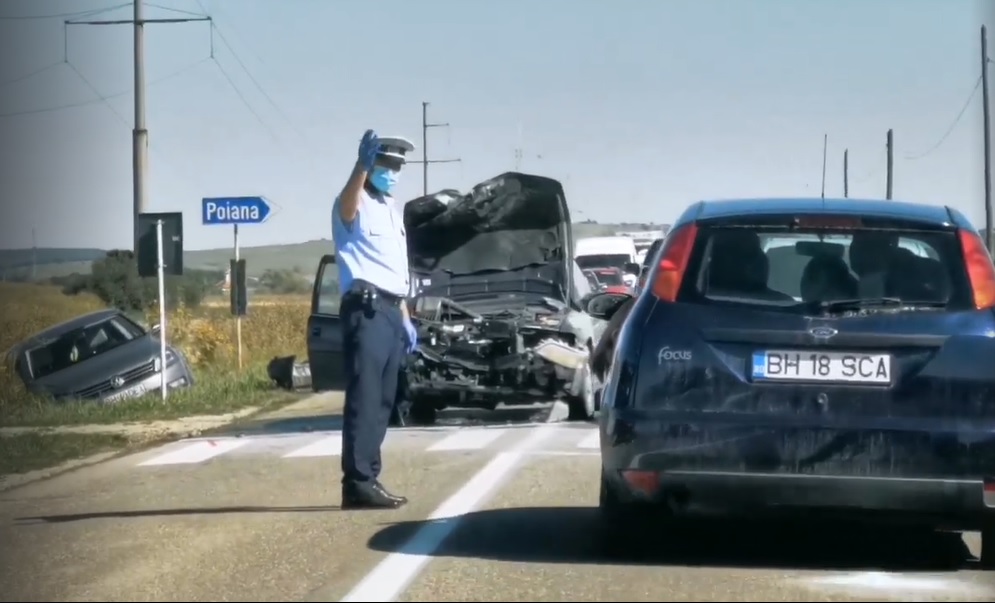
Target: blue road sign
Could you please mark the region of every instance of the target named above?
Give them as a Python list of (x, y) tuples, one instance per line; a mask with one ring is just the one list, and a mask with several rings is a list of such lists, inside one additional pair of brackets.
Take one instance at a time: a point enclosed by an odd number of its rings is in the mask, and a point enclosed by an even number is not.
[(265, 222), (272, 212), (272, 208), (263, 197), (231, 197), (229, 198), (203, 198), (202, 203), (202, 221), (203, 225), (259, 224)]

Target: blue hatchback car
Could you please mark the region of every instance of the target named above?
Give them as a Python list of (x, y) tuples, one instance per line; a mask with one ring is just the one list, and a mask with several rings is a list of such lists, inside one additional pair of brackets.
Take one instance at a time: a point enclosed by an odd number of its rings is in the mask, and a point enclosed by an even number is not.
[(982, 567), (995, 566), (995, 268), (980, 236), (961, 212), (948, 207), (875, 200), (766, 199), (698, 202), (685, 211), (666, 238), (639, 297), (620, 333), (603, 393), (600, 423), (602, 465), (600, 511), (608, 537), (626, 541), (647, 517), (678, 517), (685, 513), (741, 514), (750, 517), (801, 510), (809, 518), (822, 513), (941, 529), (982, 531)]

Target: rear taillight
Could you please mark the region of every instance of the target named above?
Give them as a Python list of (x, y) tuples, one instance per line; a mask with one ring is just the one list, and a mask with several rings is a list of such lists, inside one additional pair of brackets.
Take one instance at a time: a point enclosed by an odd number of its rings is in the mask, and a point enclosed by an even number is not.
[(653, 294), (662, 301), (672, 302), (676, 300), (695, 241), (698, 230), (696, 224), (688, 224), (669, 234), (664, 243), (664, 247), (661, 253), (661, 260), (654, 278), (653, 287)]
[(995, 267), (983, 241), (977, 233), (969, 230), (959, 230), (959, 237), (973, 294), (975, 306), (979, 309), (985, 309), (995, 307)]

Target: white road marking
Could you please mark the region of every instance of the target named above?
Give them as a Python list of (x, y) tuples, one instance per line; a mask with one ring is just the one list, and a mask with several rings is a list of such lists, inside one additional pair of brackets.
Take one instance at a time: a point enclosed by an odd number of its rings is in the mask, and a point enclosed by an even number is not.
[(328, 436), (286, 454), (281, 458), (296, 458), (319, 457), (336, 456), (341, 455), (342, 447), (342, 436), (339, 432)]
[(475, 450), (479, 450), (488, 446), (510, 430), (504, 429), (490, 429), (470, 428), (462, 431), (458, 431), (435, 443), (427, 449), (429, 452), (442, 451)]
[(802, 583), (809, 587), (817, 587), (821, 589), (845, 591), (855, 596), (861, 595), (886, 596), (891, 600), (912, 601), (921, 601), (928, 596), (942, 593), (944, 597), (966, 597), (980, 596), (984, 594), (976, 585), (960, 582), (947, 576), (907, 573), (894, 573), (878, 571), (858, 571), (840, 574), (814, 577), (803, 579)]
[(429, 516), (427, 523), (396, 551), (389, 554), (347, 594), (340, 600), (344, 602), (385, 602), (394, 601), (418, 575), (442, 543), (456, 528), (462, 516), (469, 513), (482, 504), (513, 474), (528, 451), (552, 435), (558, 427), (550, 425), (537, 428), (530, 436), (510, 450), (499, 454)]
[(247, 444), (249, 440), (241, 439), (220, 439), (218, 440), (203, 440), (195, 442), (155, 457), (138, 464), (142, 466), (154, 466), (180, 464), (196, 464), (221, 455)]
[(577, 447), (580, 448), (593, 449), (600, 448), (600, 435), (598, 429), (594, 429), (578, 443)]
[(598, 451), (567, 451), (545, 450), (536, 450), (525, 453), (531, 456), (543, 456), (566, 457), (599, 457), (601, 453)]

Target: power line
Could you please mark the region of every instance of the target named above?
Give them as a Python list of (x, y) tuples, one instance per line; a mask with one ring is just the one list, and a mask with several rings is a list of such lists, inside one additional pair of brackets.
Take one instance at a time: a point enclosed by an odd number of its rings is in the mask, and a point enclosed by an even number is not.
[(130, 2), (99, 9), (93, 9), (85, 11), (78, 11), (41, 15), (9, 16), (0, 17), (0, 21), (16, 21), (39, 20), (58, 18), (68, 18), (68, 19), (91, 16), (131, 6)]
[(6, 81), (0, 82), (0, 87), (5, 87), (31, 78), (42, 74), (60, 66), (65, 62), (63, 61), (59, 61), (18, 76)]
[[(217, 16), (218, 10), (215, 6), (212, 11), (208, 11), (204, 4), (201, 0), (195, 0), (195, 1), (203, 13), (210, 15), (214, 24), (218, 25), (218, 20)], [(245, 46), (249, 53), (255, 61), (261, 64), (267, 63), (249, 46)], [(232, 31), (235, 35), (235, 37), (244, 40), (244, 37), (235, 29), (231, 27), (230, 23), (226, 23), (226, 28)]]
[[(131, 94), (134, 89), (130, 89), (106, 95), (97, 94), (98, 98), (91, 99), (50, 107), (5, 113), (0, 113), (1, 118), (40, 114), (60, 111), (98, 104), (116, 98)], [(193, 63), (149, 82), (149, 86), (155, 85), (182, 75), (208, 61), (211, 57), (205, 57)], [(88, 87), (93, 90), (88, 81), (70, 61), (61, 61), (57, 66), (67, 65), (75, 74), (81, 78)]]
[(212, 56), (211, 60), (218, 68), (223, 77), (244, 105), (275, 141), (279, 141), (279, 138), (274, 131), (265, 121), (259, 113), (248, 101), (234, 82), (232, 78), (222, 65), (216, 58)]
[(903, 159), (910, 160), (917, 160), (927, 156), (940, 147), (951, 134), (970, 106), (982, 83), (982, 78), (980, 75), (971, 92), (963, 106), (944, 134), (940, 138), (938, 141), (924, 152), (914, 155), (906, 155)]
[(256, 89), (266, 100), (294, 133), (303, 140), (307, 141), (307, 137), (297, 128), (281, 107), (265, 89), (237, 53), (224, 35), (217, 26), (216, 22), (212, 18), (211, 23), (211, 28), (212, 34), (216, 33), (223, 46), (228, 50), (232, 57)]
[[(93, 82), (88, 79), (72, 62), (66, 61), (72, 71), (98, 98), (90, 102), (104, 104), (107, 108), (126, 128), (131, 129), (131, 125), (125, 117), (108, 100), (128, 94), (131, 90), (109, 95), (102, 94)], [(190, 174), (184, 174), (182, 170), (164, 158), (150, 141), (148, 149), (152, 152), (178, 175), (182, 177), (190, 178)], [(149, 82), (150, 86), (174, 77), (207, 61), (210, 58), (206, 57), (195, 63), (161, 78)]]

